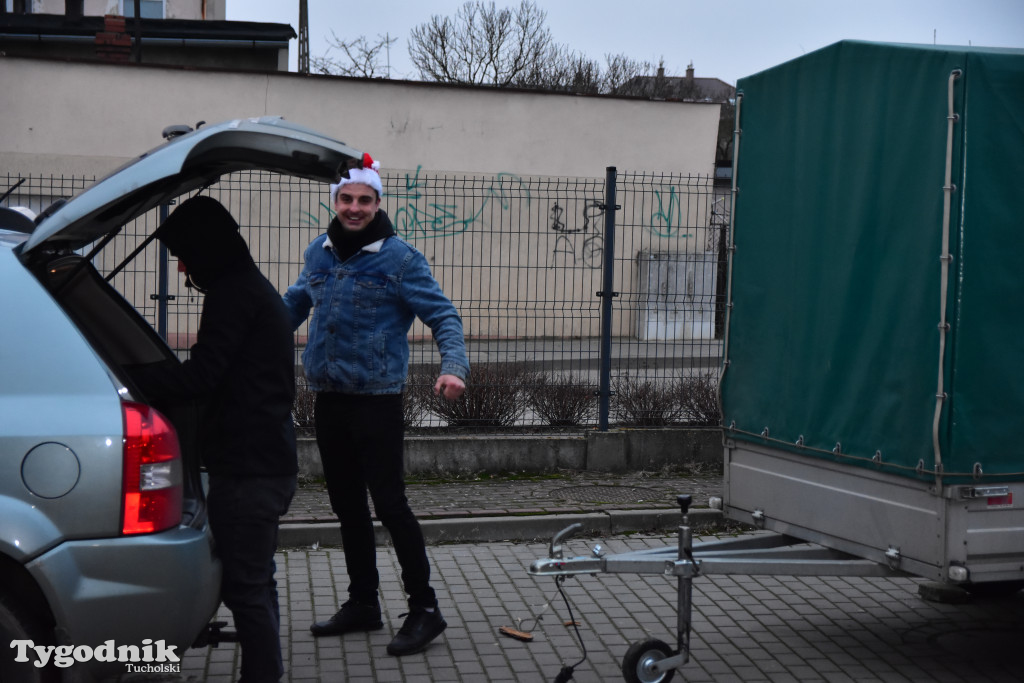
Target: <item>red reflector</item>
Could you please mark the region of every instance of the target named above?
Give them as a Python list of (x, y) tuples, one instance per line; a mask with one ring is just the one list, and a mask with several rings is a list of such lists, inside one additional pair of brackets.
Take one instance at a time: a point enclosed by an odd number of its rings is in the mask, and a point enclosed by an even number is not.
[(1003, 496), (993, 496), (987, 498), (987, 503), (989, 507), (1012, 507), (1012, 491)]
[[(179, 443), (174, 428), (162, 414), (147, 405), (130, 402), (122, 402), (124, 421), (122, 534), (150, 533), (174, 527), (180, 523), (182, 511), (181, 461)], [(165, 475), (155, 480), (145, 475), (158, 463)]]

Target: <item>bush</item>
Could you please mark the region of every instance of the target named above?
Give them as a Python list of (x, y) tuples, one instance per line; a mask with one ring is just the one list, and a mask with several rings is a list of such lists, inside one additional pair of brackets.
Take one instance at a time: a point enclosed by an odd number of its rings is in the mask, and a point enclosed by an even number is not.
[(679, 378), (678, 383), (678, 398), (682, 411), (684, 421), (689, 424), (701, 426), (716, 426), (721, 424), (722, 416), (720, 411), (718, 382), (717, 377), (712, 374), (706, 374), (700, 376)]
[(637, 380), (626, 375), (613, 382), (613, 409), (620, 424), (635, 426), (666, 426), (672, 424), (685, 424), (701, 426), (712, 426), (722, 423), (719, 407), (717, 378), (711, 373), (699, 376), (681, 376), (673, 379), (653, 380), (649, 379)]
[(634, 426), (665, 426), (677, 421), (682, 413), (678, 398), (678, 382), (655, 381), (650, 379), (638, 380), (631, 378), (627, 375), (614, 380), (612, 384), (613, 411), (619, 423)]
[(422, 420), (430, 411), (433, 388), (437, 376), (422, 372), (416, 372), (409, 377), (403, 392), (403, 424), (406, 429), (418, 426)]
[(527, 405), (551, 426), (575, 426), (588, 421), (593, 417), (596, 409), (595, 387), (588, 382), (571, 374), (566, 376), (554, 376), (536, 373), (525, 390)]
[(512, 427), (525, 411), (526, 405), (523, 388), (529, 381), (530, 373), (512, 365), (476, 365), (472, 371), (472, 376), (462, 397), (455, 401), (449, 401), (441, 397), (433, 395), (432, 386), (427, 398), (427, 405), (430, 411), (443, 419), (452, 427)]
[(293, 421), (297, 436), (315, 436), (315, 422), (314, 418), (316, 394), (310, 388), (304, 377), (296, 377), (296, 383), (295, 398), (292, 413)]

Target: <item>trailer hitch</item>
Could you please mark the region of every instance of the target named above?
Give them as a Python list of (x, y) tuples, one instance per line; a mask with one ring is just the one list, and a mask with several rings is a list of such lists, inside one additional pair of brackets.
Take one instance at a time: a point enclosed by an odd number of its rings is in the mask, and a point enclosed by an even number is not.
[(202, 631), (191, 646), (193, 648), (218, 647), (220, 643), (234, 642), (238, 642), (239, 639), (236, 631), (223, 630), (227, 623), (223, 621), (215, 621), (208, 624), (206, 628)]
[(582, 529), (582, 524), (575, 523), (558, 532), (553, 536), (549, 544), (548, 556), (534, 561), (529, 567), (529, 574), (537, 576), (565, 576), (579, 574), (595, 574), (605, 570), (605, 560), (598, 545), (591, 556), (581, 556), (565, 558), (562, 544), (565, 539)]

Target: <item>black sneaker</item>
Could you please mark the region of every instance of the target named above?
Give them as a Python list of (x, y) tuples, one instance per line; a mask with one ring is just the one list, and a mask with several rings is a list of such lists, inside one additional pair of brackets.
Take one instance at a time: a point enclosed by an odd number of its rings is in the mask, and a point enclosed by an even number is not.
[(350, 600), (343, 604), (340, 610), (328, 620), (314, 623), (309, 629), (315, 637), (344, 634), (349, 632), (374, 630), (382, 628), (381, 612), (379, 604), (362, 604)]
[(437, 607), (432, 613), (423, 608), (412, 608), (411, 613), (400, 615), (400, 617), (407, 617), (403, 625), (387, 647), (388, 654), (395, 656), (401, 656), (416, 653), (425, 649), (429, 643), (443, 632), (448, 627)]

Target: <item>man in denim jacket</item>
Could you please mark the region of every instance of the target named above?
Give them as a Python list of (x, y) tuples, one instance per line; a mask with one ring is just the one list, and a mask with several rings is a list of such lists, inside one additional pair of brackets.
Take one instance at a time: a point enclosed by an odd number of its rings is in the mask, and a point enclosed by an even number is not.
[(453, 401), (463, 394), (469, 369), (460, 315), (432, 275), (425, 256), (396, 236), (388, 216), (379, 208), (382, 189), (377, 163), (365, 154), (362, 168), (351, 169), (330, 192), (336, 215), (325, 234), (315, 239), (305, 251), (303, 272), (283, 297), (295, 329), (314, 310), (303, 360), (307, 382), (316, 393), (315, 418), (316, 436), (332, 507), (340, 521), (349, 583), (349, 598), (332, 618), (310, 626), (315, 637), (382, 628), (374, 531), (366, 494), (368, 489), (378, 518), (390, 533), (400, 565), (410, 608), (406, 620), (386, 650), (395, 657), (421, 651), (447, 627), (429, 582), (430, 570), (422, 532), (405, 496), (402, 393), (407, 377), (409, 356), (408, 333), (417, 316), (431, 329), (443, 361), (433, 392)]

